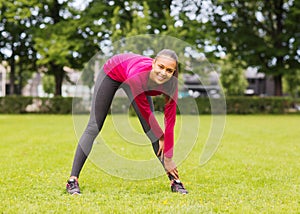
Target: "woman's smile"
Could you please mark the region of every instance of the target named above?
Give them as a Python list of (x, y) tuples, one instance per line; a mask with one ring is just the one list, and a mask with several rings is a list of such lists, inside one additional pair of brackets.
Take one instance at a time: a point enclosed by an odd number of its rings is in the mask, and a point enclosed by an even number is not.
[(160, 56), (153, 61), (152, 67), (152, 71), (151, 71), (149, 76), (150, 80), (159, 85), (164, 83), (171, 79), (176, 69), (176, 61), (170, 57)]

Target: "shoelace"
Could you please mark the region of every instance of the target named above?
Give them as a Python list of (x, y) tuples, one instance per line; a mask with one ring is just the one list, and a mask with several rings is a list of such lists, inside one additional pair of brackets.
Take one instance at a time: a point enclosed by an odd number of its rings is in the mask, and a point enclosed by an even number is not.
[(178, 189), (182, 189), (185, 190), (185, 189), (182, 183), (181, 182), (179, 183), (175, 182), (175, 186), (176, 185)]
[(69, 181), (68, 184), (70, 189), (73, 189), (78, 187), (78, 183), (75, 181)]
[(183, 184), (179, 181), (173, 180), (173, 182), (172, 186), (175, 186), (179, 189), (184, 189), (184, 188)]

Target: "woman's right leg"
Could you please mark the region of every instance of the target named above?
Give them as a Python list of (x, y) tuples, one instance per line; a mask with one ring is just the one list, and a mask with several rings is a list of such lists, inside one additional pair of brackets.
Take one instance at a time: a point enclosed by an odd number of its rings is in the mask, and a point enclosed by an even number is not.
[(101, 70), (95, 85), (94, 94), (92, 102), (92, 106), (90, 114), (90, 118), (87, 126), (84, 132), (79, 141), (76, 151), (74, 159), (71, 173), (71, 177), (76, 177), (78, 178), (82, 168), (92, 148), (95, 139), (99, 133), (102, 128), (105, 119), (107, 115), (109, 110), (115, 93), (119, 87), (120, 83), (113, 80), (105, 74), (103, 70)]
[[(137, 104), (134, 99), (132, 92), (129, 86), (124, 84), (122, 87), (127, 95), (131, 103), (131, 104), (135, 111), (138, 117), (143, 129), (145, 133), (149, 139), (151, 141), (153, 150), (158, 159), (161, 163), (164, 169), (165, 169), (164, 162), (159, 155), (158, 157), (157, 155), (159, 148), (159, 141), (152, 131), (151, 132), (151, 128), (143, 117), (139, 109)], [(152, 98), (149, 96), (147, 96), (147, 101), (148, 99), (149, 106), (152, 112), (154, 112), (154, 106)], [(167, 173), (169, 180), (174, 180), (174, 177), (169, 173)]]

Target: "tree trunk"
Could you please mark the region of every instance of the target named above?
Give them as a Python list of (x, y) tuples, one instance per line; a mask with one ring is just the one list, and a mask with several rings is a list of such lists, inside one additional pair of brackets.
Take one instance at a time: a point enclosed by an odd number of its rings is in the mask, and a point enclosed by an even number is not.
[(23, 70), (22, 62), (20, 62), (19, 65), (19, 69), (20, 69), (18, 74), (19, 82), (18, 80), (18, 85), (16, 93), (17, 95), (21, 95), (22, 93), (23, 78), (22, 76)]
[(15, 66), (14, 51), (13, 53), (10, 60), (10, 83), (9, 94), (11, 95), (15, 94)]
[[(274, 38), (275, 42), (275, 46), (277, 50), (280, 50), (284, 48), (282, 44), (282, 39), (280, 39), (281, 34), (282, 36), (283, 30), (283, 17), (284, 11), (283, 7), (284, 1), (282, 0), (276, 0), (278, 1), (273, 1), (274, 3), (276, 19), (274, 34), (273, 40)], [(277, 74), (275, 75), (274, 76), (275, 96), (282, 96), (282, 74)], [(284, 67), (283, 64), (283, 56), (277, 56), (277, 69), (281, 69)]]
[(62, 66), (52, 65), (51, 68), (52, 72), (53, 71), (55, 79), (55, 96), (62, 96), (62, 84), (64, 76), (64, 71)]
[(274, 77), (275, 96), (282, 96), (282, 75), (280, 74), (276, 75)]

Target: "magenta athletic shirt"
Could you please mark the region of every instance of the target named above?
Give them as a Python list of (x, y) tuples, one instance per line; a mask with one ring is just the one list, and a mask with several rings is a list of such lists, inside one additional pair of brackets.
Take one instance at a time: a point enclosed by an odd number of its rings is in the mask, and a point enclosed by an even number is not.
[(153, 59), (148, 57), (143, 56), (131, 53), (125, 53), (116, 55), (111, 58), (104, 64), (103, 69), (108, 76), (114, 80), (120, 82), (127, 84), (130, 87), (134, 97), (134, 99), (143, 117), (151, 128), (151, 130), (156, 137), (159, 138), (164, 135), (164, 139), (165, 143), (164, 148), (164, 153), (166, 157), (170, 158), (173, 156), (174, 136), (174, 129), (176, 116), (177, 88), (175, 93), (170, 101), (166, 103), (164, 111), (165, 121), (164, 119), (165, 127), (165, 131), (163, 132), (156, 119), (151, 111), (149, 103), (146, 96), (156, 96), (164, 93), (162, 85), (158, 86), (154, 89), (149, 90), (147, 84), (149, 78), (149, 74), (152, 69), (152, 65)]

